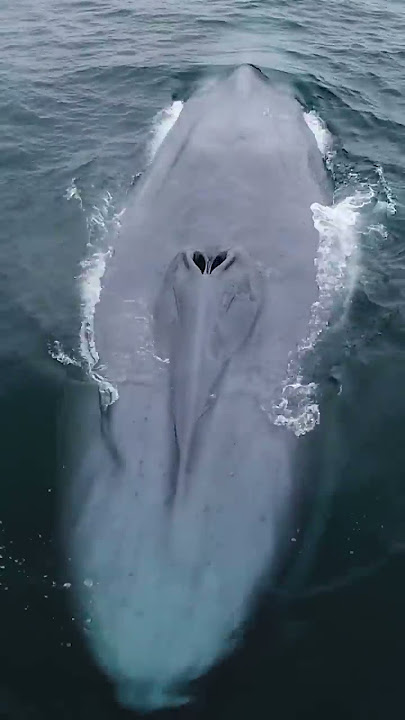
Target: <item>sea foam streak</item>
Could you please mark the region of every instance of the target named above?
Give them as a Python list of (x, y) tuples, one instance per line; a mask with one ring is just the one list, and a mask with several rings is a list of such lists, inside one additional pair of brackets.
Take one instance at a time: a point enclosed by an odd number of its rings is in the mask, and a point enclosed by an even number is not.
[[(371, 203), (374, 197), (374, 191), (370, 186), (365, 189), (358, 189), (351, 195), (330, 206), (314, 203), (311, 208), (314, 225), (319, 235), (319, 245), (315, 260), (317, 284), (319, 293), (317, 301), (312, 306), (308, 334), (302, 341), (297, 350), (291, 357), (285, 381), (281, 389), (281, 397), (273, 406), (269, 414), (275, 424), (284, 426), (290, 429), (298, 436), (311, 431), (320, 421), (320, 411), (317, 399), (318, 386), (315, 382), (305, 383), (302, 370), (304, 355), (312, 350), (320, 334), (326, 327), (334, 305), (338, 298), (347, 306), (355, 286), (359, 270), (359, 249), (361, 228), (361, 210)], [(305, 121), (315, 138), (319, 150), (323, 156), (328, 167), (332, 170), (334, 157), (333, 138), (325, 124), (314, 111), (304, 114)]]
[(169, 132), (179, 117), (184, 105), (183, 101), (174, 101), (171, 105), (158, 113), (153, 123), (152, 132), (152, 137), (149, 146), (149, 154), (150, 160), (153, 160), (159, 148)]
[[(92, 254), (81, 262), (82, 272), (81, 277), (82, 319), (80, 337), (81, 354), (89, 369), (93, 370), (99, 359), (94, 332), (94, 318), (96, 307), (100, 299), (102, 287), (102, 281), (108, 261), (112, 253), (111, 241), (118, 235), (124, 210), (120, 213), (115, 212), (111, 194), (107, 192), (102, 198), (99, 207), (94, 206), (93, 210), (88, 219), (88, 225), (90, 241), (89, 246), (94, 249)], [(153, 123), (152, 134), (149, 151), (152, 159), (168, 133), (175, 123), (183, 107), (183, 102), (175, 101), (168, 107), (158, 113)], [(112, 403), (118, 396), (118, 392), (99, 372), (93, 373), (94, 379), (99, 383), (101, 391), (107, 389), (110, 394)], [(110, 244), (106, 249), (107, 238)]]
[[(82, 367), (91, 378), (98, 384), (103, 406), (111, 405), (118, 397), (118, 389), (102, 375), (102, 369), (98, 365), (100, 359), (97, 349), (94, 328), (94, 320), (96, 307), (100, 299), (102, 288), (102, 281), (112, 250), (111, 245), (118, 234), (121, 223), (121, 218), (125, 211), (117, 212), (112, 195), (108, 190), (100, 198), (88, 211), (84, 202), (84, 191), (78, 187), (76, 177), (71, 181), (64, 194), (66, 201), (76, 201), (85, 214), (88, 233), (88, 255), (80, 262), (81, 272), (79, 276), (81, 305), (81, 320), (79, 338), (80, 360), (70, 357), (57, 340), (49, 350), (51, 356), (64, 365), (77, 365)], [(183, 101), (174, 101), (171, 105), (159, 112), (153, 122), (149, 147), (149, 157), (151, 162), (157, 151), (178, 118), (183, 107)]]
[(313, 134), (315, 138), (318, 147), (328, 166), (332, 161), (334, 156), (333, 143), (333, 137), (323, 120), (313, 111), (304, 114), (304, 118), (307, 125)]
[(115, 387), (95, 368), (99, 360), (94, 331), (94, 317), (96, 305), (99, 301), (101, 292), (101, 281), (105, 271), (107, 259), (111, 254), (111, 249), (107, 244), (107, 239), (118, 232), (122, 213), (116, 213), (111, 193), (107, 191), (102, 195), (98, 203), (92, 205), (90, 211), (86, 211), (83, 195), (83, 191), (78, 188), (74, 177), (64, 194), (65, 199), (69, 201), (75, 200), (79, 203), (81, 211), (86, 213), (86, 222), (88, 234), (87, 246), (90, 251), (87, 257), (80, 262), (81, 272), (79, 276), (81, 307), (81, 319), (79, 337), (79, 345), (80, 359), (70, 357), (64, 350), (60, 343), (56, 341), (50, 351), (51, 356), (59, 362), (65, 365), (76, 365), (82, 367), (91, 379), (98, 383), (102, 404), (105, 406), (115, 401), (118, 397), (118, 393)]

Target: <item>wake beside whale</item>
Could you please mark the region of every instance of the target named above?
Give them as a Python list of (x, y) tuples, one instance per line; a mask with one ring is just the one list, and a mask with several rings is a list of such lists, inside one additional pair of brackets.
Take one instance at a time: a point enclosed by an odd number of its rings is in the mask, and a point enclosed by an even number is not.
[(303, 117), (302, 108), (288, 91), (274, 88), (260, 71), (245, 65), (191, 96), (131, 197), (112, 259), (108, 265), (95, 318), (95, 336), (101, 365), (97, 369), (117, 391), (117, 400), (104, 408), (96, 383), (81, 384), (67, 412), (65, 473), (68, 490), (64, 499), (63, 536), (72, 564), (78, 606), (94, 658), (115, 684), (119, 701), (129, 707), (150, 710), (187, 701), (187, 683), (201, 676), (239, 642), (257, 592), (270, 585), (289, 535), (297, 491), (292, 464), (299, 440), (289, 429), (275, 425), (263, 408), (284, 380), (290, 358), (307, 334), (311, 309), (317, 297), (315, 258), (319, 241), (310, 209), (312, 203), (331, 203), (331, 190), (316, 142)]

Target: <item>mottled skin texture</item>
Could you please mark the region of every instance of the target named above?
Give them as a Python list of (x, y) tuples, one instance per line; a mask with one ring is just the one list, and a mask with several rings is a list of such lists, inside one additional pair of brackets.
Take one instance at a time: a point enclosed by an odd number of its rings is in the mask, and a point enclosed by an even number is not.
[(313, 227), (310, 204), (331, 200), (322, 161), (298, 103), (289, 94), (273, 88), (260, 72), (247, 65), (190, 98), (129, 203), (113, 257), (107, 269), (95, 321), (97, 345), (104, 373), (118, 387), (119, 399), (105, 413), (100, 410), (97, 387), (79, 388), (69, 409), (68, 493), (64, 526), (83, 615), (90, 620), (88, 638), (96, 658), (116, 684), (119, 700), (129, 706), (149, 709), (181, 702), (177, 688), (199, 676), (228, 652), (239, 639), (254, 596), (262, 584), (271, 582), (290, 523), (295, 490), (292, 468), (297, 439), (288, 430), (274, 426), (262, 408), (270, 405), (286, 373), (289, 355), (306, 335), (311, 307), (317, 296), (314, 260), (319, 239)]

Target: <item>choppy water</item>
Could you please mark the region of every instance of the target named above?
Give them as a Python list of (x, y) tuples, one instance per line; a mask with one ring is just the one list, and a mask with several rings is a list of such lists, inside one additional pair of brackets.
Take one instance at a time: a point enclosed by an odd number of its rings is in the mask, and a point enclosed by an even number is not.
[[(74, 362), (92, 351), (91, 311), (97, 299), (102, 262), (114, 239), (127, 193), (135, 176), (145, 167), (163, 135), (196, 84), (242, 62), (252, 62), (296, 91), (311, 119), (321, 118), (331, 135), (324, 148), (336, 187), (333, 215), (315, 217), (327, 242), (349, 238), (353, 212), (359, 222), (346, 254), (356, 251), (355, 289), (342, 324), (329, 334), (318, 370), (323, 423), (316, 429), (317, 460), (312, 471), (324, 481), (323, 509), (304, 598), (287, 606), (276, 630), (257, 619), (244, 651), (211, 679), (197, 707), (184, 711), (185, 717), (222, 718), (395, 718), (403, 715), (405, 492), (405, 335), (404, 331), (405, 263), (404, 226), (405, 8), (399, 0), (337, 0), (333, 4), (306, 1), (109, 0), (87, 1), (3, 0), (0, 10), (0, 298), (1, 427), (0, 496), (0, 715), (9, 718), (111, 718), (126, 714), (114, 704), (112, 692), (86, 655), (74, 618), (69, 614), (67, 578), (61, 573), (55, 533), (56, 505), (57, 418), (66, 367), (52, 359), (51, 354)], [(339, 283), (341, 269), (327, 256), (325, 283)]]

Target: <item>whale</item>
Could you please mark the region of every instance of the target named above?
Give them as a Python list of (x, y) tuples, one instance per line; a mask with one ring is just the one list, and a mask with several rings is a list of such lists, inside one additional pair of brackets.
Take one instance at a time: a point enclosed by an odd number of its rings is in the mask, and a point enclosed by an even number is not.
[(191, 95), (146, 171), (131, 190), (104, 277), (93, 323), (97, 359), (88, 382), (78, 383), (66, 406), (63, 429), (65, 443), (62, 528), (77, 613), (92, 657), (114, 686), (119, 704), (142, 712), (178, 705), (192, 700), (192, 684), (240, 646), (257, 597), (273, 584), (290, 544), (300, 490), (297, 484), (297, 456), (302, 438), (271, 414), (292, 361), (305, 341), (318, 291), (315, 260), (320, 240), (310, 211), (313, 203), (331, 204), (333, 191), (314, 137), (305, 121), (303, 109), (290, 88), (270, 81), (259, 69), (246, 64), (204, 84)]

